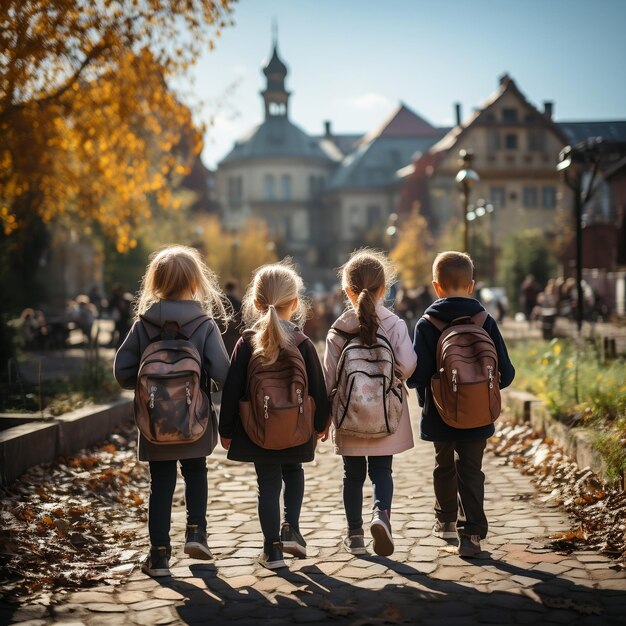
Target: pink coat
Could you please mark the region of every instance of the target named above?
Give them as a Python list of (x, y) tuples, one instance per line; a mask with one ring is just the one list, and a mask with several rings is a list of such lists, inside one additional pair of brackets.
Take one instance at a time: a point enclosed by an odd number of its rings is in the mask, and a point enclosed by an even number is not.
[[(414, 443), (405, 388), (402, 414), (398, 428), (394, 434), (382, 438), (368, 439), (345, 435), (338, 432), (331, 425), (331, 432), (335, 453), (344, 456), (380, 456), (397, 454), (414, 447)], [(394, 352), (399, 377), (404, 381), (412, 374), (416, 366), (417, 358), (405, 322), (393, 313), (381, 305), (377, 305), (376, 310), (380, 321), (379, 332), (389, 340)], [(327, 390), (329, 395), (336, 383), (336, 368), (345, 339), (332, 332), (327, 336), (323, 367)], [(350, 308), (340, 316), (334, 324), (338, 329), (353, 332), (359, 329), (355, 311)]]

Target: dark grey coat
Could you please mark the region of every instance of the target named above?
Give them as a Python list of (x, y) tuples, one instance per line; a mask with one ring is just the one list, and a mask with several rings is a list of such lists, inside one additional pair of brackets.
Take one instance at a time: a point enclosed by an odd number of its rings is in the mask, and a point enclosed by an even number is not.
[[(127, 389), (134, 389), (142, 353), (149, 344), (159, 338), (162, 325), (167, 321), (177, 321), (182, 331), (204, 358), (204, 369), (210, 379), (220, 386), (225, 382), (229, 366), (229, 358), (224, 347), (221, 335), (215, 321), (207, 316), (199, 302), (195, 301), (170, 301), (162, 300), (154, 305), (138, 320), (134, 324), (115, 356), (114, 367), (114, 375), (120, 385)], [(212, 452), (209, 428), (206, 433), (199, 441), (189, 444), (153, 445), (139, 434), (138, 457), (140, 461), (156, 461), (185, 459), (206, 456)]]

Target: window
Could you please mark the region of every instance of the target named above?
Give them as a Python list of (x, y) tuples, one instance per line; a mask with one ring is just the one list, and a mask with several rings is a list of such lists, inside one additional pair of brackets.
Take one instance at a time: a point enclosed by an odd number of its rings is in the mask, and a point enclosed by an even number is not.
[(507, 123), (516, 123), (518, 120), (518, 114), (517, 109), (513, 108), (502, 108), (502, 122)]
[(290, 174), (286, 174), (281, 176), (281, 194), (283, 200), (290, 200), (292, 193), (292, 178)]
[(267, 200), (273, 200), (275, 195), (274, 184), (274, 176), (271, 174), (266, 174), (264, 177), (264, 198)]
[(242, 179), (239, 175), (239, 177), (228, 177), (228, 195), (229, 205), (233, 208), (239, 208), (241, 204), (242, 200)]
[(368, 230), (379, 224), (381, 220), (380, 216), (381, 212), (380, 207), (376, 205), (371, 205), (367, 207), (367, 214), (366, 221), (367, 219), (366, 227)]
[(496, 129), (487, 129), (487, 147), (489, 151), (495, 151), (501, 149), (501, 139), (500, 132)]
[(523, 206), (526, 208), (536, 208), (538, 204), (537, 189), (536, 187), (523, 187)]
[(517, 149), (518, 145), (517, 134), (515, 133), (507, 133), (505, 136), (505, 148), (513, 150)]
[(545, 151), (545, 132), (541, 129), (529, 129), (527, 137), (528, 143), (528, 151)]
[(497, 187), (491, 187), (490, 192), (490, 199), (492, 203), (496, 209), (500, 208), (504, 208), (506, 203), (506, 197), (505, 188), (499, 186)]
[(548, 186), (542, 188), (542, 206), (545, 208), (555, 208), (557, 196), (556, 195), (556, 188), (552, 186)]

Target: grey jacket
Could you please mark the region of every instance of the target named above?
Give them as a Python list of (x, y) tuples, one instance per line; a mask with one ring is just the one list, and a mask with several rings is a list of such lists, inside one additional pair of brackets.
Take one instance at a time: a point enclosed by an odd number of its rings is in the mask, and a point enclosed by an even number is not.
[[(224, 346), (221, 335), (215, 321), (207, 316), (199, 302), (195, 301), (172, 301), (162, 300), (154, 305), (138, 320), (133, 325), (129, 333), (115, 355), (114, 368), (115, 378), (123, 388), (134, 389), (136, 382), (141, 356), (148, 345), (159, 338), (162, 325), (167, 321), (176, 321), (183, 332), (204, 358), (204, 368), (209, 378), (220, 386), (225, 382), (229, 366), (229, 359)], [(150, 444), (143, 436), (139, 435), (138, 450), (138, 458), (142, 461), (176, 460), (206, 456), (211, 453), (210, 440), (210, 433), (208, 429), (206, 435), (193, 444), (159, 445)]]

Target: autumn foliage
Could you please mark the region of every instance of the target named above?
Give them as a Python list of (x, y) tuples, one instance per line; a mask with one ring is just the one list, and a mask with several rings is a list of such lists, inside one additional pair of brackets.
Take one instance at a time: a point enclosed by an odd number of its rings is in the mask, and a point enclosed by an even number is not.
[(133, 225), (151, 217), (153, 206), (172, 206), (171, 180), (186, 174), (188, 165), (176, 149), (182, 140), (198, 152), (202, 133), (193, 124), (191, 113), (168, 88), (167, 79), (184, 73), (203, 48), (210, 47), (222, 28), (231, 23), (232, 1), (180, 0), (6, 0), (0, 6), (0, 219), (5, 236), (13, 235), (35, 222), (69, 218), (73, 224), (95, 225), (106, 234), (115, 238), (120, 252), (134, 246)]

